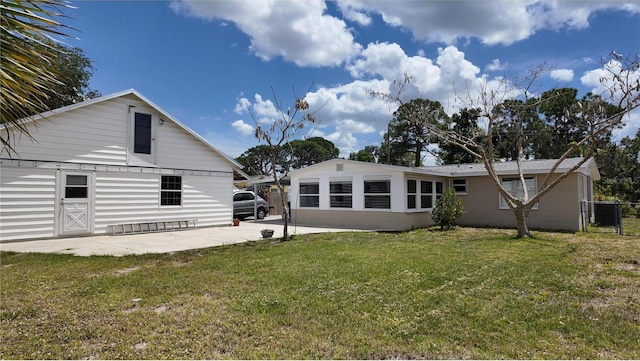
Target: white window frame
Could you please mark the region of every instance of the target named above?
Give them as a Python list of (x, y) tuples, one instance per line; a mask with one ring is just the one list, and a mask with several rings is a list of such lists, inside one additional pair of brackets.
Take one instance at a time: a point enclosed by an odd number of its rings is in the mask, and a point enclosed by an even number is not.
[[(421, 193), (420, 202), (420, 209), (424, 210), (428, 210), (430, 211), (434, 209), (436, 203), (438, 198), (443, 195), (444, 189), (444, 182), (440, 180), (422, 180), (420, 186), (420, 195)], [(431, 192), (422, 192), (422, 182), (427, 182), (431, 183)], [(422, 203), (422, 197), (423, 195), (427, 196), (431, 196), (431, 204), (425, 207)], [(438, 193), (438, 185), (440, 185), (440, 189)]]
[[(182, 207), (184, 203), (184, 196), (183, 189), (184, 187), (183, 176), (179, 175), (160, 175), (160, 194), (159, 203), (160, 207), (164, 208), (171, 207)], [(179, 204), (163, 204), (163, 193), (179, 193), (180, 197), (180, 201)], [(164, 183), (162, 179), (166, 177), (175, 177), (179, 179), (180, 185), (180, 189), (163, 188)]]
[[(320, 207), (320, 187), (319, 180), (306, 180), (304, 181), (300, 181), (298, 188), (299, 190), (298, 194), (299, 208), (307, 208), (314, 209)], [(318, 193), (304, 193), (304, 187), (308, 185), (315, 185), (318, 190)], [(303, 202), (303, 198), (315, 198), (317, 201), (314, 206), (305, 205), (305, 202)]]
[[(408, 211), (417, 211), (418, 209), (420, 193), (419, 190), (420, 181), (416, 179), (411, 178), (407, 178), (406, 181), (406, 203), (406, 207)], [(415, 190), (412, 192), (410, 192), (409, 187), (409, 182), (413, 182), (414, 184)], [(409, 207), (409, 197), (413, 197), (414, 205), (413, 207)]]
[[(127, 128), (128, 134), (128, 142), (127, 159), (128, 165), (137, 166), (156, 166), (157, 144), (156, 143), (157, 131), (157, 117), (154, 112), (147, 108), (131, 106), (129, 110), (129, 120)], [(135, 153), (135, 130), (136, 114), (141, 114), (151, 116), (151, 128), (150, 139), (151, 143), (150, 154), (142, 153)]]
[[(451, 188), (454, 189), (456, 195), (467, 195), (468, 193), (468, 182), (467, 178), (454, 178), (452, 179), (451, 180)], [(458, 187), (464, 187), (464, 190), (459, 190), (455, 188)], [(462, 184), (456, 184), (456, 182), (460, 183), (464, 183)]]
[[(383, 211), (391, 209), (391, 179), (387, 178), (365, 178), (363, 181), (364, 208), (367, 211), (372, 211), (381, 210)], [(366, 193), (366, 182), (384, 182), (388, 183), (388, 193)], [(389, 201), (389, 206), (385, 208), (373, 207), (367, 207), (367, 197), (388, 197)]]
[[(329, 184), (329, 204), (330, 208), (341, 209), (353, 209), (353, 184), (351, 179), (346, 180), (344, 179), (330, 179)], [(351, 187), (351, 192), (347, 193), (338, 192), (336, 193), (332, 192), (333, 184), (347, 184)], [(347, 203), (346, 198), (349, 198), (348, 206), (336, 206), (333, 201), (334, 197), (343, 197), (346, 199), (342, 200)]]
[[(524, 192), (521, 188), (521, 179), (517, 176), (510, 177), (501, 177), (501, 184), (509, 194), (513, 195), (522, 199)], [(534, 174), (534, 176), (525, 176), (525, 183), (527, 187), (529, 199), (533, 198), (538, 193), (537, 182), (537, 178)], [(499, 209), (510, 209), (508, 204), (505, 198), (499, 192)], [(535, 210), (539, 209), (538, 208), (538, 202), (530, 209)], [(517, 193), (518, 194), (514, 194), (514, 185), (516, 189)], [(520, 193), (522, 195), (519, 197)]]
[[(444, 182), (440, 180), (410, 178), (406, 178), (407, 186), (405, 194), (406, 196), (406, 211), (409, 212), (432, 211), (435, 206), (435, 202), (442, 194), (444, 190)], [(408, 200), (409, 196), (415, 196), (416, 202), (416, 208), (409, 208), (409, 204)], [(410, 181), (416, 181), (416, 189), (415, 193), (410, 193), (408, 183)], [(428, 196), (431, 196), (431, 204), (424, 205), (423, 198)], [(423, 184), (430, 184), (431, 192), (423, 191)], [(438, 184), (440, 184), (440, 192), (438, 192)]]

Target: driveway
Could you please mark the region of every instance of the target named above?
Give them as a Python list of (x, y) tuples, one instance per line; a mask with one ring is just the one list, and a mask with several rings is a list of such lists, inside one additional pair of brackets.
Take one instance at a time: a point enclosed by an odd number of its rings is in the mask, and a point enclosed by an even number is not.
[[(162, 253), (219, 246), (258, 240), (262, 238), (260, 230), (267, 228), (275, 230), (273, 238), (283, 237), (283, 223), (280, 216), (270, 216), (256, 222), (252, 220), (241, 221), (238, 227), (231, 226), (198, 228), (180, 231), (123, 235), (104, 235), (85, 237), (62, 238), (4, 243), (0, 243), (0, 250), (5, 251), (72, 254), (80, 256), (103, 255), (120, 256), (136, 254), (157, 253)], [(363, 231), (358, 229), (331, 228), (293, 225), (289, 224), (288, 230), (290, 234), (301, 234), (350, 231)]]

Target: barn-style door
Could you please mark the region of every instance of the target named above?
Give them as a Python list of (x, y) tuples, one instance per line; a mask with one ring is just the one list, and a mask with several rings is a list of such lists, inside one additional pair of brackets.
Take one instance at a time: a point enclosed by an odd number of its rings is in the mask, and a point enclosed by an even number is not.
[(61, 210), (60, 215), (61, 229), (61, 235), (77, 235), (90, 233), (93, 219), (92, 192), (92, 173), (64, 171), (61, 175), (61, 185), (60, 198)]

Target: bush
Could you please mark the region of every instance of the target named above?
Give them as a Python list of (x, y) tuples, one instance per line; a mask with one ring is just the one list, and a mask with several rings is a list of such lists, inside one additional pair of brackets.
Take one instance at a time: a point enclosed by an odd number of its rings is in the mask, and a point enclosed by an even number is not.
[(455, 226), (455, 220), (464, 213), (464, 206), (461, 200), (458, 199), (455, 194), (455, 190), (451, 188), (447, 190), (437, 199), (435, 207), (432, 213), (432, 220), (441, 227), (441, 230), (448, 230)]

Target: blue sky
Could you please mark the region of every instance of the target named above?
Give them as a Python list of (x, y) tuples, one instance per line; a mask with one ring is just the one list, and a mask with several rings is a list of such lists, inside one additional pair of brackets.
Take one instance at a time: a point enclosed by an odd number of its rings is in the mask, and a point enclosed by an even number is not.
[[(367, 95), (371, 90), (388, 91), (403, 74), (413, 75), (415, 81), (405, 94), (408, 99), (419, 97), (440, 101), (451, 114), (459, 105), (454, 90), (476, 85), (483, 79), (493, 80), (506, 74), (525, 74), (527, 69), (545, 62), (556, 70), (543, 76), (545, 90), (552, 86), (566, 86), (578, 88), (581, 94), (599, 89), (594, 79), (602, 67), (601, 60), (613, 50), (624, 55), (634, 55), (640, 51), (640, 1), (376, 1), (342, 0), (333, 2), (318, 0), (237, 0), (231, 1), (178, 0), (174, 1), (72, 1), (65, 23), (78, 30), (66, 43), (83, 49), (97, 67), (89, 86), (105, 95), (133, 87), (232, 158), (258, 143), (253, 134), (256, 124), (245, 109), (253, 108), (259, 122), (271, 120), (274, 114), (272, 89), (284, 107), (293, 106), (294, 94), (306, 95), (313, 111), (325, 104), (317, 113), (318, 125), (301, 130), (296, 137), (322, 136), (332, 141), (345, 157), (367, 145), (379, 145), (395, 106)], [(634, 134), (640, 125), (640, 114), (636, 112), (626, 119), (627, 125), (617, 136)]]

